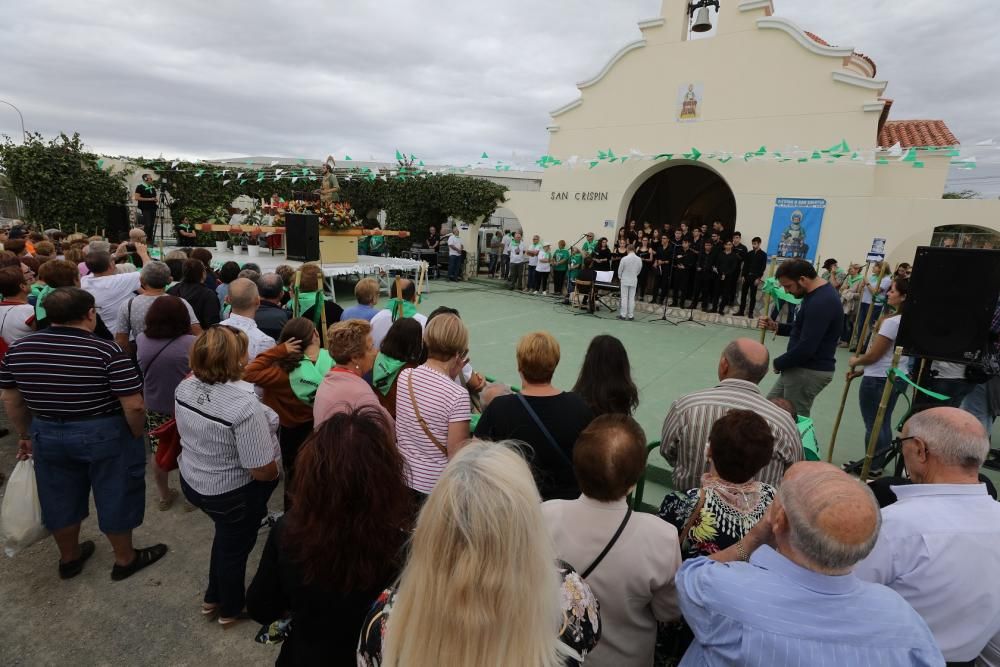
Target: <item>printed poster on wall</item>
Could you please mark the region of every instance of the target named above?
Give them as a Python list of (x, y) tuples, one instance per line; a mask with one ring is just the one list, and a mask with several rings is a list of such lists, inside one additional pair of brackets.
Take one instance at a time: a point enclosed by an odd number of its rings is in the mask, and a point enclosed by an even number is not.
[(801, 258), (811, 261), (815, 260), (826, 203), (825, 199), (778, 198), (776, 201), (767, 248), (768, 255), (786, 258)]
[(690, 122), (699, 120), (701, 117), (701, 108), (703, 97), (703, 83), (687, 83), (679, 86), (677, 97), (677, 120), (680, 122)]

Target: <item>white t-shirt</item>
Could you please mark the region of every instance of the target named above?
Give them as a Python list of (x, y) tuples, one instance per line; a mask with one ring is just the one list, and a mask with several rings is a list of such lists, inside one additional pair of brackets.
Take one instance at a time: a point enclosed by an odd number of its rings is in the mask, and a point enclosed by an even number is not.
[[(375, 347), (380, 348), (382, 342), (393, 324), (392, 313), (389, 309), (383, 309), (374, 315), (370, 321), (370, 324), (372, 329), (371, 333)], [(421, 327), (425, 327), (427, 319), (425, 315), (416, 312), (414, 319), (420, 323)]]
[[(895, 343), (901, 319), (901, 315), (897, 315), (885, 319), (882, 323), (878, 331), (878, 335), (889, 339), (890, 344), (883, 356), (871, 364), (865, 367), (864, 372), (864, 376), (882, 378), (886, 377), (889, 369), (892, 365)], [(902, 358), (899, 365), (900, 370), (908, 367), (907, 359)]]
[(935, 378), (943, 380), (961, 379), (964, 380), (965, 376), (966, 365), (959, 363), (939, 361), (934, 361), (931, 366), (931, 370), (936, 373)]
[(502, 254), (510, 254), (510, 249), (513, 238), (508, 234), (503, 236), (502, 243)]
[(449, 256), (460, 256), (462, 252), (463, 246), (459, 236), (453, 234), (449, 236), (447, 243), (449, 251)]
[[(875, 300), (876, 305), (883, 305), (886, 300), (886, 294), (892, 283), (892, 278), (887, 276), (882, 279), (880, 286), (880, 293)], [(876, 276), (871, 276), (866, 282), (860, 303), (872, 304), (872, 295), (871, 288), (875, 283), (878, 280)]]
[[(537, 266), (538, 260), (538, 255), (529, 255), (528, 260), (529, 266)], [(530, 249), (538, 252), (542, 252), (542, 246), (539, 244), (532, 244)]]
[(34, 306), (27, 304), (18, 304), (16, 305), (0, 305), (0, 335), (9, 346), (26, 335), (34, 331), (26, 322), (35, 314)]
[(509, 247), (510, 261), (511, 264), (517, 264), (524, 263), (525, 259), (524, 251), (525, 249), (523, 241), (516, 242), (512, 241)]
[(220, 325), (230, 326), (238, 329), (244, 332), (248, 338), (248, 356), (251, 361), (261, 354), (275, 345), (275, 340), (260, 330), (255, 320), (236, 314), (231, 314), (230, 317), (220, 322)]
[(134, 272), (97, 277), (90, 275), (81, 277), (81, 287), (94, 296), (96, 310), (111, 334), (121, 333), (118, 324), (118, 316), (122, 304), (126, 302), (140, 286), (140, 272)]
[(538, 262), (537, 264), (536, 271), (546, 273), (551, 271), (550, 258), (551, 254), (542, 250), (537, 257)]

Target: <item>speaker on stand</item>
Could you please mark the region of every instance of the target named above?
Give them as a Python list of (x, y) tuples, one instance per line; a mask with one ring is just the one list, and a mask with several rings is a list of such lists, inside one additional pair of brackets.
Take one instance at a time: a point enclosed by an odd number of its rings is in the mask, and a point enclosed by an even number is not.
[(318, 217), (314, 214), (297, 214), (289, 213), (285, 215), (286, 257), (291, 260), (306, 262), (318, 261), (320, 257)]
[(113, 242), (120, 242), (128, 238), (129, 230), (129, 215), (127, 206), (123, 204), (110, 204), (105, 206), (105, 228), (107, 237)]

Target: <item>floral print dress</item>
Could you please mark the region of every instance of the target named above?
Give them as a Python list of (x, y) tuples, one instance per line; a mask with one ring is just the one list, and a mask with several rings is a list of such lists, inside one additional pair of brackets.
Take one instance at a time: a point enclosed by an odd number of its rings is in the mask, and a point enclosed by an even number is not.
[[(557, 561), (557, 568), (562, 582), (560, 587), (563, 621), (560, 628), (559, 639), (571, 651), (566, 663), (568, 667), (577, 667), (583, 663), (588, 653), (592, 651), (599, 641), (601, 632), (599, 604), (590, 587), (568, 563)], [(382, 646), (392, 609), (396, 599), (397, 591), (395, 587), (384, 590), (375, 602), (364, 622), (358, 648), (358, 667), (380, 667), (382, 659)]]

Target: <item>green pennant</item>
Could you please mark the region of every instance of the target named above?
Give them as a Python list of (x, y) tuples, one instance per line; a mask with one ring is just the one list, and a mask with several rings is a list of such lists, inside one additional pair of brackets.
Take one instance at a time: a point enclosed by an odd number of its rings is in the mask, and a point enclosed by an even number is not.
[(105, 160), (101, 159), (97, 161), (97, 166), (99, 169), (103, 169), (104, 161)]
[(246, 183), (247, 181), (247, 179), (239, 179), (239, 185), (242, 185)]
[(684, 153), (684, 158), (696, 161), (701, 157), (702, 154), (697, 148), (693, 147), (689, 153)]
[(876, 160), (876, 163), (880, 165), (887, 165), (889, 164), (889, 160), (885, 158), (880, 158)]
[(595, 160), (591, 161), (590, 160), (589, 167), (591, 169), (593, 169), (598, 163), (599, 165), (599, 161)]
[(732, 158), (732, 156), (724, 156), (726, 157), (719, 158), (719, 162), (723, 164), (728, 163)]
[(821, 159), (822, 157), (821, 152), (817, 150), (815, 150), (811, 156), (811, 159)]
[(204, 169), (200, 169), (196, 171), (194, 175), (196, 177), (200, 177), (204, 174), (205, 170)]
[(599, 150), (598, 153), (598, 158), (599, 160), (603, 160), (607, 158), (608, 154), (601, 150)]
[(801, 163), (805, 163), (808, 162), (809, 158), (802, 157), (797, 159), (797, 162)]
[(425, 166), (424, 162), (421, 160), (420, 162), (419, 160), (418, 166), (423, 167)]
[(487, 153), (487, 152), (483, 151), (481, 155), (481, 159), (488, 159), (489, 157)]
[(352, 161), (352, 157), (349, 155), (345, 155), (344, 161)]
[(395, 152), (395, 159), (398, 160), (402, 160), (404, 159), (404, 155), (397, 149)]
[(905, 155), (901, 159), (902, 162), (913, 162), (917, 161), (918, 153), (916, 148), (910, 148)]
[(622, 164), (626, 163), (624, 162), (629, 159), (628, 155), (620, 158), (620, 163)]
[(762, 145), (755, 153), (756, 156), (764, 156), (767, 152), (767, 151), (766, 147)]
[(416, 159), (414, 155), (412, 153), (409, 157), (410, 162), (412, 162), (416, 161)]
[(913, 168), (924, 168), (924, 162), (920, 161), (914, 161), (912, 164)]
[(654, 156), (654, 160), (661, 159), (668, 159), (668, 160), (673, 158), (673, 153), (660, 153)]

